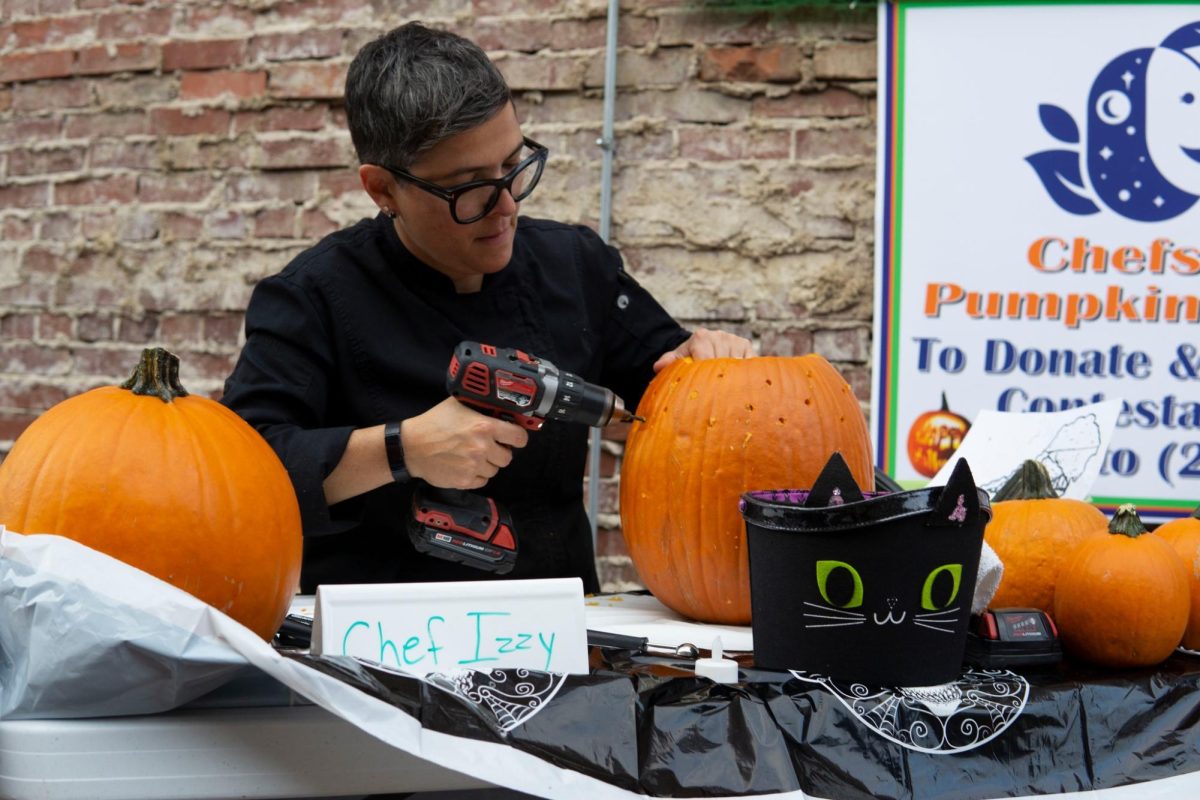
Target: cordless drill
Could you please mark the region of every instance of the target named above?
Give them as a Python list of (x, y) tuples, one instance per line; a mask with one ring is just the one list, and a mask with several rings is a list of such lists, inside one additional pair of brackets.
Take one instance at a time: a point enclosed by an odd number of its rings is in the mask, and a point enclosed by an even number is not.
[[(536, 432), (547, 419), (583, 423), (593, 427), (603, 427), (614, 421), (642, 420), (625, 409), (621, 400), (609, 389), (586, 382), (574, 374), (560, 370), (551, 363), (515, 349), (466, 341), (459, 343), (449, 363), (446, 380), (448, 394), (479, 411)], [(409, 527), (410, 538), (418, 551), (501, 574), (509, 572), (515, 565), (518, 550), (516, 534), (508, 513), (491, 498), (461, 490), (445, 489), (418, 484), (413, 496), (413, 512)]]

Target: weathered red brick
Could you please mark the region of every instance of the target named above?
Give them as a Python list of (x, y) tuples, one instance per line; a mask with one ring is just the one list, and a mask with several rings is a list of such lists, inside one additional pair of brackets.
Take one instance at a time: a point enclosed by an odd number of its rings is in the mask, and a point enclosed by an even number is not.
[[(469, 35), (471, 39), (484, 49), (490, 51), (506, 50), (533, 53), (553, 46), (557, 49), (572, 49), (554, 38), (555, 31), (563, 28), (555, 29), (550, 19), (543, 17), (516, 19), (501, 17), (492, 17), (476, 21)], [(592, 47), (604, 45), (603, 20), (596, 20), (601, 24), (600, 44)]]
[(158, 107), (150, 110), (151, 132), (175, 136), (228, 134), (231, 116), (230, 112), (222, 109), (204, 108), (176, 108)]
[(304, 131), (315, 131), (325, 128), (329, 119), (328, 108), (323, 105), (315, 104), (301, 107), (291, 106), (279, 106), (259, 111), (240, 111), (235, 114), (233, 120), (233, 131), (235, 135), (247, 132), (268, 132), (285, 130)]
[(69, 139), (112, 137), (122, 138), (150, 133), (149, 119), (145, 111), (129, 111), (127, 112), (110, 112), (73, 114), (66, 117), (64, 125), (63, 136)]
[[(322, 25), (357, 22), (362, 24), (372, 20), (370, 5), (366, 6), (359, 0), (291, 0), (277, 4), (276, 12), (281, 18), (290, 20), (303, 19), (311, 24)], [(405, 4), (404, 14), (419, 15), (420, 3), (411, 5)]]
[(63, 341), (70, 339), (73, 331), (73, 319), (69, 314), (45, 312), (38, 315), (38, 325), (37, 342)]
[(44, 182), (19, 184), (7, 183), (0, 183), (0, 208), (39, 208), (47, 205), (49, 196), (49, 184)]
[(134, 317), (124, 314), (118, 317), (117, 339), (122, 342), (141, 344), (150, 344), (156, 341), (158, 333), (159, 314), (151, 312)]
[(872, 128), (856, 128), (844, 129), (840, 128), (831, 130), (809, 129), (796, 131), (796, 146), (795, 159), (800, 160), (809, 160), (840, 156), (864, 158), (874, 156), (876, 141), (876, 131)]
[[(32, 340), (34, 336), (36, 315), (31, 313), (5, 313), (0, 316), (0, 340), (11, 341), (17, 339)], [(0, 405), (6, 404), (0, 401)]]
[(130, 175), (115, 175), (100, 179), (88, 179), (54, 184), (54, 199), (56, 204), (67, 205), (88, 205), (102, 203), (130, 203), (135, 199), (137, 191), (137, 177)]
[(186, 212), (168, 212), (163, 214), (160, 220), (160, 230), (165, 236), (167, 241), (180, 240), (194, 240), (200, 238), (203, 233), (203, 218), (194, 214)]
[(167, 36), (170, 31), (174, 8), (169, 7), (105, 14), (100, 16), (97, 21), (97, 38), (101, 40), (130, 40), (139, 41)]
[(244, 203), (283, 200), (294, 202), (301, 202), (314, 196), (317, 179), (313, 172), (307, 170), (292, 172), (270, 172), (257, 175), (231, 175), (225, 184), (225, 201), (231, 203)]
[(254, 237), (259, 238), (291, 238), (295, 236), (296, 222), (296, 210), (292, 205), (278, 208), (266, 209), (255, 214), (253, 220)]
[(141, 174), (137, 189), (137, 196), (140, 201), (146, 203), (179, 202), (198, 202), (204, 199), (211, 191), (214, 185), (213, 179), (210, 175), (187, 172), (155, 172)]
[(39, 237), (44, 240), (55, 241), (69, 241), (75, 238), (79, 232), (79, 219), (71, 213), (47, 213), (42, 218), (39, 233)]
[(114, 344), (75, 349), (74, 356), (73, 373), (78, 376), (93, 376), (100, 379), (107, 384), (117, 384), (128, 378), (133, 368), (138, 362), (142, 349), (132, 345)]
[(83, 168), (86, 152), (85, 148), (76, 146), (34, 149), (19, 149), (12, 151), (9, 155), (8, 171), (10, 175), (21, 176), (77, 171)]
[(199, 313), (168, 313), (162, 315), (160, 319), (159, 334), (163, 340), (174, 344), (183, 343), (198, 342), (202, 339), (203, 321), (203, 315)]
[(242, 211), (229, 209), (223, 209), (207, 215), (206, 222), (208, 233), (215, 239), (245, 239), (251, 222)]
[(87, 342), (108, 341), (114, 338), (115, 325), (113, 315), (105, 313), (87, 313), (79, 316), (76, 322), (76, 335), (82, 341)]
[(146, 170), (158, 167), (158, 158), (155, 143), (151, 141), (129, 141), (122, 139), (99, 139), (92, 145), (89, 163), (92, 169), (117, 168)]
[(200, 6), (189, 4), (180, 10), (183, 18), (177, 23), (177, 30), (184, 31), (198, 35), (225, 36), (232, 34), (247, 34), (254, 30), (257, 13), (250, 8), (237, 7), (229, 3), (219, 3), (211, 6)]
[(170, 41), (162, 46), (162, 69), (167, 72), (180, 69), (193, 70), (236, 67), (245, 63), (248, 47), (245, 39), (223, 39), (194, 41), (180, 40)]
[(332, 62), (295, 62), (280, 64), (270, 67), (269, 87), (271, 96), (281, 98), (317, 98), (335, 99), (343, 97), (346, 72), (348, 68), (348, 63)]
[(18, 408), (36, 411), (43, 411), (64, 400), (69, 396), (69, 392), (60, 386), (39, 381), (34, 383), (22, 384), (16, 384), (8, 383), (0, 387), (0, 407)]
[(28, 241), (34, 239), (36, 235), (36, 229), (32, 220), (10, 216), (0, 217), (0, 241), (12, 242), (19, 241)]
[(254, 37), (250, 43), (250, 61), (255, 62), (260, 60), (273, 61), (289, 61), (294, 60), (335, 57), (341, 54), (344, 36), (341, 30), (333, 29), (311, 29), (303, 31), (267, 34)]
[(321, 195), (328, 195), (337, 198), (347, 195), (356, 195), (364, 191), (356, 168), (358, 164), (352, 164), (350, 169), (321, 173), (318, 182), (318, 190)]
[(874, 42), (867, 43), (839, 43), (816, 47), (813, 57), (815, 77), (822, 79), (849, 79), (866, 80), (875, 78), (877, 69), (877, 48)]
[(691, 127), (678, 130), (680, 157), (707, 160), (778, 159), (789, 158), (792, 132), (787, 130), (731, 129), (726, 127)]
[(70, 369), (71, 359), (70, 351), (65, 348), (55, 348), (20, 342), (0, 342), (0, 372), (5, 373), (50, 375), (48, 374), (64, 374)]
[[(93, 33), (95, 28), (94, 19), (91, 15), (75, 15), (71, 16), (47, 16), (37, 19), (16, 21), (7, 26), (0, 26), (0, 43), (7, 39), (12, 49), (40, 48), (61, 45), (69, 40)], [(47, 14), (46, 9), (42, 8), (39, 13)]]
[[(2, 411), (0, 415), (0, 441), (15, 441), (37, 417), (37, 413)], [(8, 454), (6, 449), (4, 456)]]
[(306, 209), (300, 214), (301, 238), (312, 240), (318, 239), (337, 230), (341, 226), (319, 209)]
[(813, 352), (813, 335), (812, 331), (796, 326), (790, 326), (780, 329), (770, 329), (763, 331), (760, 340), (761, 355), (786, 356), (795, 356), (807, 354)]
[(25, 146), (33, 142), (40, 142), (58, 138), (61, 122), (58, 118), (48, 117), (18, 117), (8, 122), (0, 123), (0, 144), (14, 144)]
[(180, 84), (180, 98), (184, 100), (207, 99), (229, 96), (236, 98), (254, 98), (264, 96), (267, 84), (267, 73), (260, 71), (214, 71), (212, 72), (184, 72)]
[(156, 44), (130, 42), (85, 48), (79, 51), (76, 66), (76, 73), (84, 75), (96, 75), (121, 72), (151, 71), (158, 68), (161, 60), (160, 47)]
[(204, 315), (203, 336), (205, 340), (211, 343), (227, 345), (237, 345), (244, 325), (244, 313), (211, 313)]
[(795, 44), (776, 44), (739, 47), (720, 46), (709, 48), (702, 53), (700, 65), (700, 79), (706, 81), (794, 82), (801, 79), (804, 55)]
[(75, 64), (75, 52), (71, 50), (57, 50), (59, 51), (21, 52), (0, 56), (0, 74), (6, 82), (32, 81), (47, 78), (59, 78), (71, 75)]
[(293, 169), (301, 167), (345, 167), (353, 160), (348, 150), (348, 142), (345, 138), (297, 138), (259, 141), (259, 154), (255, 164), (262, 169)]
[(7, 87), (0, 87), (0, 113), (2, 113), (9, 110), (12, 105), (13, 93), (11, 89)]
[(38, 112), (48, 110), (58, 111), (65, 108), (76, 108), (88, 106), (95, 102), (92, 86), (82, 79), (55, 80), (48, 83), (15, 84), (13, 91), (12, 110), (19, 112)]
[(493, 16), (508, 17), (534, 14), (548, 16), (555, 12), (561, 12), (564, 8), (564, 0), (472, 0), (471, 5), (474, 17)]
[(844, 89), (834, 87), (816, 92), (792, 92), (782, 97), (761, 97), (754, 99), (753, 114), (760, 117), (783, 118), (807, 118), (814, 117), (839, 118), (865, 116), (870, 113), (871, 107), (868, 99)]

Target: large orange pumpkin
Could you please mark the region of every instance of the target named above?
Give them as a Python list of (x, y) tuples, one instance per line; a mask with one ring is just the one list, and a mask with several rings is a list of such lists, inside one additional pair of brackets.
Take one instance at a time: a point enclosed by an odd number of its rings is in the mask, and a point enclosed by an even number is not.
[(1061, 569), (1086, 539), (1105, 537), (1106, 517), (1098, 508), (1084, 501), (1058, 497), (1045, 466), (1035, 460), (1027, 460), (992, 499), (992, 518), (985, 528), (985, 538), (1004, 565), (1001, 582), (991, 602), (992, 607), (1033, 607), (1053, 614), (1055, 588)]
[(1182, 641), (1184, 647), (1193, 650), (1200, 650), (1200, 505), (1189, 516), (1172, 520), (1158, 527), (1153, 533), (1167, 540), (1174, 548), (1186, 567), (1190, 584), (1191, 606), (1188, 625)]
[(1180, 642), (1188, 622), (1190, 594), (1186, 568), (1171, 545), (1161, 537), (1148, 534), (1132, 504), (1121, 505), (1108, 527), (1110, 535), (1084, 542), (1061, 572), (1055, 596), (1055, 619), (1064, 648), (1073, 656), (1102, 666), (1124, 668), (1155, 665), (1167, 658)]
[(715, 623), (748, 624), (751, 611), (746, 530), (738, 506), (740, 495), (749, 490), (810, 487), (832, 452), (840, 451), (863, 490), (874, 489), (874, 475), (868, 429), (857, 399), (843, 377), (820, 355), (675, 361), (654, 378), (637, 408), (645, 423), (634, 423), (627, 442), (620, 480), (620, 506), (623, 535), (642, 582), (665, 605), (690, 618)]
[(146, 349), (134, 375), (124, 385), (97, 388), (65, 400), (45, 412), (23, 432), (0, 467), (0, 523), (21, 534), (51, 533), (68, 537), (139, 568), (186, 591), (233, 617), (266, 639), (272, 636), (285, 615), (298, 580), (301, 556), (301, 525), (297, 499), (286, 471), (270, 446), (239, 416), (213, 400), (188, 395), (178, 381), (178, 358), (162, 349)]

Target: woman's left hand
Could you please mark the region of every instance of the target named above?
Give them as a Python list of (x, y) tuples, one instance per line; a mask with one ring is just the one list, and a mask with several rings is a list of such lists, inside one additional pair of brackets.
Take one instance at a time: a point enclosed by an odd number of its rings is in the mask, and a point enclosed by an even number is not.
[(749, 358), (755, 355), (752, 342), (742, 337), (723, 331), (698, 328), (687, 340), (678, 347), (662, 355), (652, 367), (656, 373), (677, 359), (688, 357), (695, 359), (722, 358)]

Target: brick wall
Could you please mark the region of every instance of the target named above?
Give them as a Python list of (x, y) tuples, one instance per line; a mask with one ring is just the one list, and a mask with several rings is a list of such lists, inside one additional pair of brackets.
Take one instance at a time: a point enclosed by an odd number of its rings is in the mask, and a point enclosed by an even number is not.
[[(191, 391), (217, 397), (240, 348), (242, 313), (252, 286), (318, 237), (375, 211), (360, 186), (339, 100), (347, 64), (363, 42), (410, 18), (451, 27), (487, 48), (513, 86), (525, 132), (553, 149), (546, 177), (522, 210), (595, 225), (598, 221), (606, 2), (599, 0), (256, 0), (0, 0), (0, 457), (35, 416), (69, 395), (125, 377), (142, 345), (160, 343), (182, 356), (182, 379)], [(745, 9), (690, 0), (625, 0), (620, 28), (612, 236), (634, 273), (682, 322), (727, 328), (754, 338), (763, 354), (822, 353), (842, 371), (864, 403), (869, 399), (876, 57), (874, 10), (777, 2)], [(637, 582), (620, 542), (616, 479), (620, 434), (605, 443), (600, 552), (602, 570), (610, 588)]]

